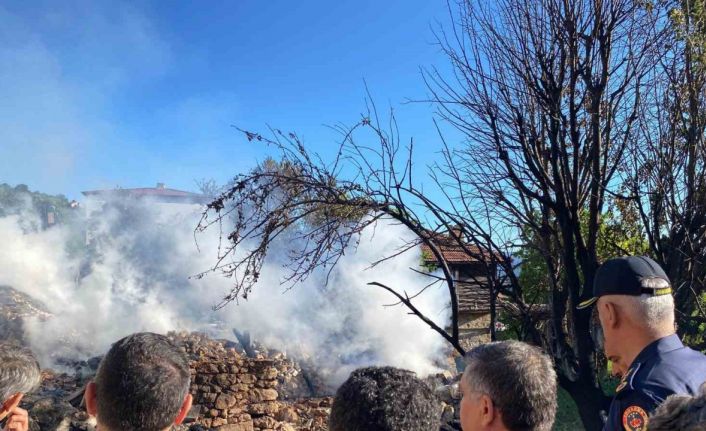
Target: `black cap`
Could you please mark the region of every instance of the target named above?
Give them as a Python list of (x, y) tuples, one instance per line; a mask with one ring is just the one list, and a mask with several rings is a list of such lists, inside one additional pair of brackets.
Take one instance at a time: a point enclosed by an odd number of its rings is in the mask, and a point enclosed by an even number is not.
[[(658, 295), (672, 294), (671, 284), (668, 277), (662, 268), (651, 258), (644, 256), (631, 256), (610, 259), (603, 263), (597, 270), (594, 278), (593, 289), (593, 297), (580, 303), (577, 308), (586, 308), (594, 304), (601, 295), (629, 295), (638, 296), (643, 294)], [(643, 287), (644, 279), (664, 279), (670, 287), (650, 288)]]

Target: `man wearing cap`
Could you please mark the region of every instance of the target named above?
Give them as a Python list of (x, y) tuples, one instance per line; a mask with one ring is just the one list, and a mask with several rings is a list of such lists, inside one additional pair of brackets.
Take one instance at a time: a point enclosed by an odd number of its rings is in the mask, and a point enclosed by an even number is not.
[(706, 380), (706, 356), (683, 345), (675, 332), (674, 303), (670, 281), (661, 267), (649, 257), (635, 256), (610, 259), (599, 267), (595, 276), (593, 288), (594, 297), (581, 303), (578, 308), (584, 308), (594, 305), (600, 324), (592, 334), (598, 348), (603, 348), (606, 356), (614, 365), (614, 369), (625, 370), (610, 407), (604, 431), (646, 431), (649, 414), (671, 394), (698, 394), (700, 385)]

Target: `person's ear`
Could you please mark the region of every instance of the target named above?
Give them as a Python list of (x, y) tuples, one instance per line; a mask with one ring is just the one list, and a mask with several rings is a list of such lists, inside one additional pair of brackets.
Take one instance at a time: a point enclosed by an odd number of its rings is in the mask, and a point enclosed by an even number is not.
[(91, 416), (96, 417), (97, 415), (96, 387), (94, 382), (90, 381), (87, 385), (84, 394), (84, 399), (87, 413)]
[(613, 329), (617, 328), (620, 324), (620, 319), (618, 307), (614, 303), (606, 301), (603, 305), (605, 313), (605, 321), (609, 328)]
[(190, 410), (193, 402), (193, 398), (191, 394), (187, 394), (182, 405), (180, 410), (174, 422), (175, 425), (180, 425), (183, 421)]
[(493, 402), (489, 396), (484, 394), (480, 396), (481, 414), (481, 425), (485, 427), (490, 426), (493, 422), (497, 413)]
[(23, 397), (23, 393), (16, 393), (4, 401), (2, 405), (2, 410), (0, 410), (0, 415), (5, 416), (19, 405)]

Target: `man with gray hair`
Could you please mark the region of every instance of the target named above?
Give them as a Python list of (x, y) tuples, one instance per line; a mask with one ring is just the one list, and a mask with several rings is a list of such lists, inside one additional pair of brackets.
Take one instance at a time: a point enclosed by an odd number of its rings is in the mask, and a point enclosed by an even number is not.
[(661, 267), (649, 257), (634, 256), (610, 259), (601, 265), (596, 272), (593, 285), (593, 297), (581, 303), (578, 308), (584, 308), (594, 305), (600, 325), (594, 325), (593, 337), (597, 347), (603, 349), (607, 358), (613, 363), (615, 369), (625, 370), (610, 407), (604, 431), (644, 431), (648, 428), (649, 416), (667, 397), (673, 394), (697, 395), (700, 385), (706, 380), (706, 356), (684, 346), (675, 332), (674, 303), (670, 281)]
[(186, 354), (166, 336), (152, 333), (138, 333), (126, 337), (116, 342), (102, 360), (94, 380), (87, 385), (85, 394), (86, 407), (89, 414), (96, 417), (99, 431), (161, 431), (170, 429), (172, 425), (181, 423), (191, 408), (192, 397), (189, 393), (190, 381), (190, 371)]
[(706, 429), (706, 385), (702, 385), (700, 394), (694, 397), (686, 395), (673, 395), (669, 397), (658, 407), (653, 416), (650, 417), (649, 427), (649, 431), (702, 431)]
[(0, 346), (0, 398), (2, 402), (0, 409), (0, 421), (4, 421), (3, 430), (24, 431), (28, 430), (28, 414), (26, 410), (20, 408), (19, 404), (25, 393), (30, 392), (40, 383), (40, 368), (38, 363), (31, 351), (16, 344), (2, 342)]
[(557, 396), (556, 375), (551, 359), (539, 349), (519, 341), (504, 341), (480, 345), (469, 352), (466, 357), (467, 364), (460, 385), (463, 396), (460, 407), (461, 428), (465, 431), (551, 431), (557, 408)]

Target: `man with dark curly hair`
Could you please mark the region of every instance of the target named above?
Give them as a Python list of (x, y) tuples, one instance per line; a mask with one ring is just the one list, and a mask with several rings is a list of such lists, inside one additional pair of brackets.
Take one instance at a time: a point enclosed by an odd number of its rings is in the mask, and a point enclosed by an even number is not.
[(700, 393), (696, 396), (682, 395), (673, 395), (667, 398), (657, 409), (649, 421), (649, 431), (701, 431), (706, 430), (706, 385), (701, 385)]
[(438, 431), (440, 426), (441, 405), (431, 388), (417, 377), (413, 372), (391, 367), (370, 367), (355, 370), (338, 390), (333, 403), (329, 423), (329, 431)]

